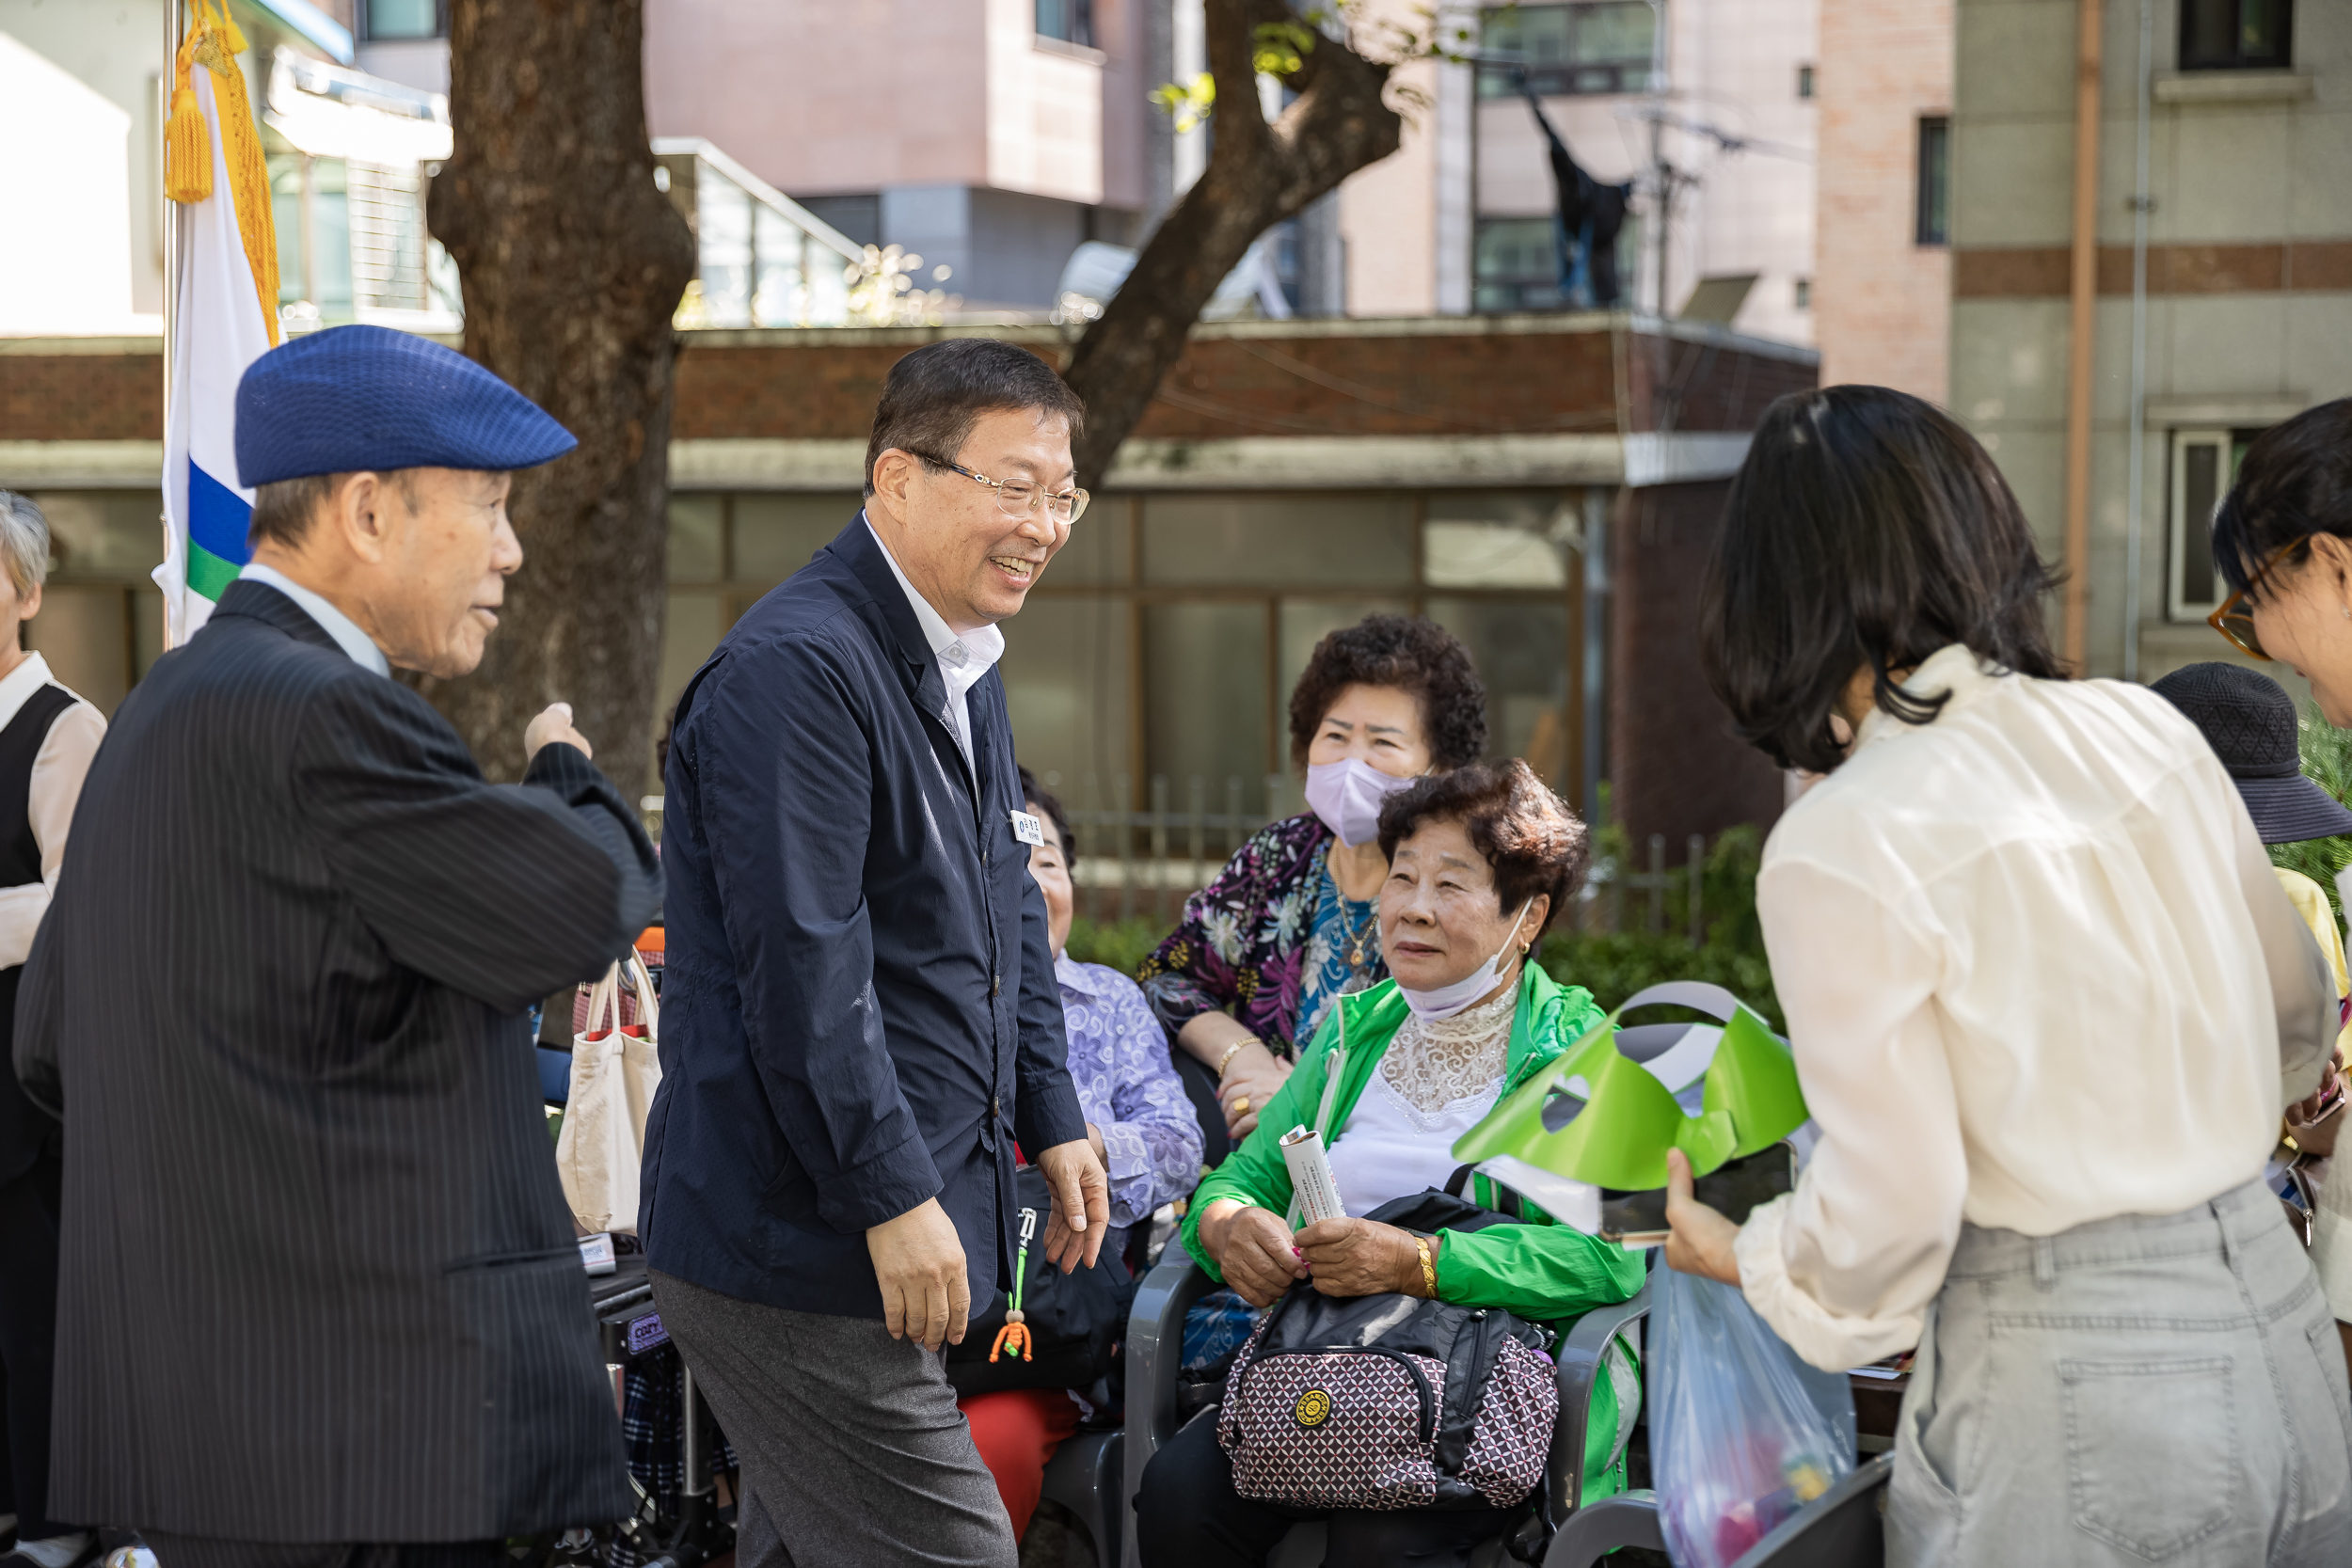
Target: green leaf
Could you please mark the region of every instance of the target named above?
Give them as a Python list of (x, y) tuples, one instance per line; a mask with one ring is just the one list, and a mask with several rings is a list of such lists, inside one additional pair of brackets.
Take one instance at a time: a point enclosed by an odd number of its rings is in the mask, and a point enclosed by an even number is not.
[[(2298, 716), (2299, 746), (2303, 773), (2337, 800), (2352, 806), (2352, 731), (2340, 730), (2327, 722), (2315, 706), (2306, 706)], [(2300, 872), (2320, 884), (2339, 923), (2344, 917), (2334, 877), (2352, 862), (2352, 835), (2268, 846), (2272, 864)]]
[(1312, 28), (1298, 21), (1261, 23), (1253, 31), (1253, 69), (1259, 73), (1283, 79), (1295, 74), (1303, 68), (1305, 56), (1312, 52), (1319, 35)]

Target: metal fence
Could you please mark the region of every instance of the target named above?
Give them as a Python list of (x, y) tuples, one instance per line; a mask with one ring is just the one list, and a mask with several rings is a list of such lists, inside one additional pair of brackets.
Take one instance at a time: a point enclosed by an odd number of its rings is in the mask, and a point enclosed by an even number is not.
[[(1263, 776), (1262, 798), (1273, 813), (1244, 811), (1245, 779), (1229, 774), (1213, 812), (1210, 780), (1196, 773), (1184, 781), (1183, 809), (1175, 809), (1170, 777), (1159, 773), (1149, 778), (1149, 811), (1121, 810), (1104, 805), (1097, 775), (1086, 775), (1071, 816), (1073, 835), (1073, 868), (1079, 914), (1098, 922), (1141, 918), (1172, 927), (1186, 896), (1206, 884), (1243, 844), (1276, 816), (1288, 814), (1291, 782), (1279, 773)], [(1132, 775), (1120, 774), (1112, 779), (1109, 801), (1134, 800)]]
[[(1281, 773), (1264, 776), (1263, 799), (1274, 804), (1274, 815), (1244, 812), (1245, 779), (1229, 775), (1218, 792), (1202, 774), (1183, 780), (1179, 807), (1177, 782), (1158, 773), (1148, 780), (1149, 810), (1120, 810), (1106, 805), (1095, 774), (1082, 779), (1076, 806), (1070, 811), (1074, 840), (1073, 865), (1078, 915), (1095, 921), (1143, 919), (1172, 928), (1187, 897), (1209, 881), (1245, 842), (1273, 818), (1301, 808), (1292, 781)], [(1694, 947), (1704, 942), (1703, 888), (1707, 841), (1696, 833), (1686, 839), (1686, 863), (1669, 865), (1666, 836), (1653, 833), (1646, 842), (1646, 869), (1636, 870), (1607, 856), (1597, 857), (1573, 911), (1560, 924), (1583, 932), (1666, 931), (1669, 894), (1686, 889), (1683, 933)], [(1112, 779), (1108, 800), (1133, 800), (1133, 776), (1120, 774)], [(1629, 894), (1636, 900), (1630, 916), (1640, 924), (1629, 925)]]

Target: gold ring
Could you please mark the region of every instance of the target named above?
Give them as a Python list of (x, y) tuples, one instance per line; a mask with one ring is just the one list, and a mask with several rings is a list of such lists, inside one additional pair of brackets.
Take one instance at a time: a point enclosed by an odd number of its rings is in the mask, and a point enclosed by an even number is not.
[(1235, 1098), (1229, 1107), (1232, 1114), (1237, 1117), (1248, 1114), (1252, 1104), (1250, 1096), (1243, 1095)]

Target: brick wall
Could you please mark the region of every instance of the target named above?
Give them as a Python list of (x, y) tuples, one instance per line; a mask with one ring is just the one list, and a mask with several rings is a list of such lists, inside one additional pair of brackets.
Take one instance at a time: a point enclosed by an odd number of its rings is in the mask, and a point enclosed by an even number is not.
[(1953, 0), (1821, 0), (1818, 94), (1821, 108), (1818, 174), (1818, 260), (1814, 298), (1823, 385), (1857, 382), (1890, 386), (1942, 404), (1947, 399), (1951, 252), (1915, 244), (1917, 119), (1951, 112), (1953, 73)]
[[(1493, 331), (1467, 320), (1459, 332), (1367, 330), (1360, 323), (1325, 336), (1203, 333), (1193, 338), (1136, 434), (1141, 436), (1184, 439), (1290, 435), (1461, 435), (1609, 431), (1616, 429), (1616, 336), (1607, 331)], [(691, 348), (681, 362), (675, 432), (686, 437), (862, 436), (890, 364), (937, 333), (799, 334)], [(1730, 346), (1625, 334), (1629, 429), (1657, 429), (1669, 404), (1680, 404), (1671, 426), (1687, 432), (1751, 428), (1761, 406), (1784, 391), (1815, 384), (1812, 365)], [(1061, 363), (1060, 340), (1049, 332), (1009, 330), (1001, 335)]]
[[(1327, 334), (1206, 331), (1193, 338), (1136, 434), (1177, 440), (1289, 436), (1452, 436), (1614, 432), (1621, 352), (1629, 430), (1728, 431), (1748, 428), (1772, 397), (1815, 381), (1810, 364), (1736, 347), (1604, 330), (1516, 330), (1470, 319), (1449, 331), (1417, 320), (1387, 332), (1342, 323)], [(947, 331), (898, 330), (691, 334), (680, 360), (674, 434), (680, 438), (863, 438), (886, 374), (900, 356)], [(160, 439), (160, 356), (133, 354), (0, 354), (0, 440)], [(1065, 348), (1057, 331), (1014, 328), (1000, 333), (1059, 364)]]
[(1762, 356), (1716, 343), (1636, 335), (1627, 341), (1627, 370), (1629, 431), (1740, 431), (1754, 428), (1763, 408), (1783, 393), (1814, 388), (1819, 380), (1813, 364)]
[[(1249, 436), (1450, 435), (1613, 431), (1617, 426), (1613, 336), (1605, 331), (1491, 333), (1466, 323), (1464, 332), (1376, 334), (1355, 328), (1327, 336), (1196, 335), (1135, 434), (1147, 437), (1199, 440)], [(772, 334), (771, 340), (691, 347), (681, 361), (675, 433), (681, 437), (864, 436), (888, 369), (898, 357), (941, 333)], [(1692, 400), (1678, 429), (1723, 429), (1741, 409), (1731, 385), (1811, 384), (1811, 367), (1725, 349), (1705, 372), (1706, 395)], [(1000, 334), (1059, 364), (1063, 356), (1059, 339), (1050, 332), (1009, 330)], [(1747, 424), (1770, 394), (1746, 399)]]
[(1718, 531), (1728, 481), (1622, 491), (1612, 524), (1611, 669), (1609, 739), (1613, 802), (1632, 833), (1638, 853), (1653, 832), (1667, 836), (1669, 862), (1680, 863), (1689, 833), (1713, 834), (1741, 822), (1770, 827), (1784, 803), (1783, 775), (1759, 752), (1729, 734), (1729, 719), (1700, 672), (1695, 613), (1698, 587)]
[(0, 355), (0, 440), (160, 440), (163, 436), (163, 372), (160, 352), (125, 354)]

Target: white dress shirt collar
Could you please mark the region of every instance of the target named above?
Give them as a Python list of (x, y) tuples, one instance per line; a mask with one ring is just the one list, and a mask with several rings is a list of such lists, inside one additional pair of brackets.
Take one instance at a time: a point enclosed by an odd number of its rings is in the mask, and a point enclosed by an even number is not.
[(0, 678), (0, 730), (12, 721), (25, 701), (54, 679), (41, 655), (37, 652), (27, 652), (23, 661), (4, 678)]
[(365, 632), (325, 597), (297, 583), (279, 571), (262, 562), (249, 562), (239, 572), (239, 579), (259, 581), (287, 595), (323, 628), (353, 660), (381, 675), (389, 676), (389, 661)]
[(864, 511), (860, 515), (882, 551), (919, 623), (929, 645), (939, 660), (941, 674), (949, 697), (948, 717), (968, 764), (974, 762), (967, 693), (1003, 656), (1006, 644), (1001, 628), (988, 624), (969, 633), (959, 634), (914, 586)]

